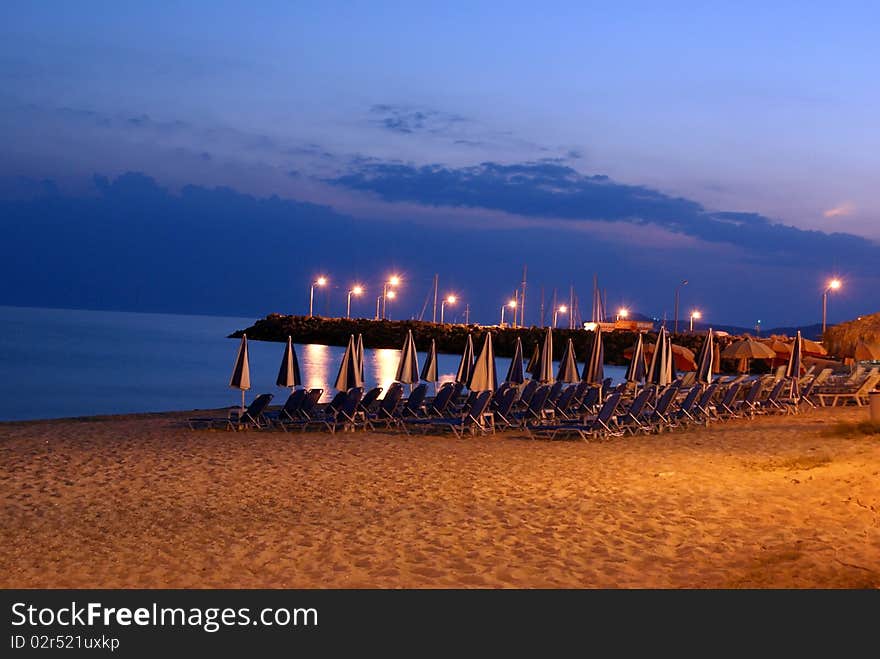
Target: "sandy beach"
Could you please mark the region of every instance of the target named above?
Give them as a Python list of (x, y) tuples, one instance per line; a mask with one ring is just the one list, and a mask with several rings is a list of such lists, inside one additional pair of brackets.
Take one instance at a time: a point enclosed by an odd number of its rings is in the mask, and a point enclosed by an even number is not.
[(0, 537), (0, 587), (9, 588), (880, 588), (880, 440), (877, 435), (834, 436), (826, 432), (838, 422), (867, 419), (867, 409), (820, 409), (795, 416), (729, 422), (695, 430), (616, 439), (602, 443), (534, 441), (509, 433), (484, 438), (422, 437), (380, 433), (364, 434), (192, 431), (182, 422), (192, 412), (0, 424), (0, 486), (4, 516)]

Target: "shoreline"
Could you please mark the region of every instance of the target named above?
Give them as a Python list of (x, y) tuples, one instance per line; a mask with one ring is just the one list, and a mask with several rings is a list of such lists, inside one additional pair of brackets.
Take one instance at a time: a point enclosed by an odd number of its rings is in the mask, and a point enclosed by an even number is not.
[(866, 408), (814, 409), (797, 416), (735, 421), (685, 431), (614, 439), (606, 442), (532, 441), (514, 432), (459, 440), (451, 436), (408, 436), (377, 432), (353, 434), (191, 431), (184, 424), (188, 411), (5, 423), (0, 441), (0, 479), (6, 523), (0, 529), (0, 586), (7, 588), (880, 588), (880, 440), (875, 436), (840, 436), (824, 433), (838, 422), (868, 418)]

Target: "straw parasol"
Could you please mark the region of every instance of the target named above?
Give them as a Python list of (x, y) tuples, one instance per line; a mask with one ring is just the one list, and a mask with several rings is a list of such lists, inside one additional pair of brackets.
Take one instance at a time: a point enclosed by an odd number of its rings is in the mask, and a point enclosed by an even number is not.
[(749, 364), (751, 359), (772, 359), (776, 358), (776, 352), (763, 343), (750, 337), (735, 341), (724, 348), (720, 354), (720, 358), (740, 360), (745, 364), (745, 370), (749, 371)]

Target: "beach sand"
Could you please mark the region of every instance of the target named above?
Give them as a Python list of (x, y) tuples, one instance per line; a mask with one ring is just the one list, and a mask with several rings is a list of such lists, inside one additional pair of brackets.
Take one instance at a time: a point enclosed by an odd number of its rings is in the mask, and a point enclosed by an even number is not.
[(0, 587), (13, 588), (880, 588), (880, 438), (873, 436), (830, 436), (822, 433), (838, 421), (867, 419), (867, 409), (818, 409), (796, 416), (729, 422), (695, 430), (615, 439), (603, 443), (533, 441), (511, 433), (472, 439), (371, 434), (190, 431), (182, 421), (193, 413), (99, 417), (88, 419), (0, 424), (0, 493), (3, 507), (0, 534)]

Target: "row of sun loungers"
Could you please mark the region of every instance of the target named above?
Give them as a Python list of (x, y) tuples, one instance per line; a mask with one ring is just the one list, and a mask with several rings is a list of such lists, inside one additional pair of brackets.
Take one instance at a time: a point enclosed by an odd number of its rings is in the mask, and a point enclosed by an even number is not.
[(597, 387), (586, 383), (542, 385), (532, 380), (520, 388), (505, 383), (495, 392), (471, 392), (464, 398), (461, 384), (444, 383), (432, 398), (427, 396), (427, 384), (416, 385), (406, 397), (404, 385), (394, 382), (382, 396), (381, 386), (365, 391), (360, 387), (339, 393), (326, 405), (318, 405), (322, 389), (299, 389), (291, 393), (281, 408), (268, 410), (273, 394), (261, 394), (243, 411), (231, 410), (227, 417), (188, 419), (191, 428), (274, 429), (285, 431), (384, 431), (420, 434), (451, 432), (459, 437), (469, 434), (485, 434), (507, 429), (518, 430), (533, 438), (578, 437), (585, 440), (662, 432), (694, 425), (771, 414), (792, 414), (807, 406), (845, 404), (849, 401), (859, 405), (880, 381), (880, 375), (871, 372), (855, 384), (830, 384), (822, 373), (797, 381), (772, 376), (721, 378), (707, 386), (679, 380), (661, 389), (650, 385), (634, 389), (625, 384), (612, 389), (609, 380)]

